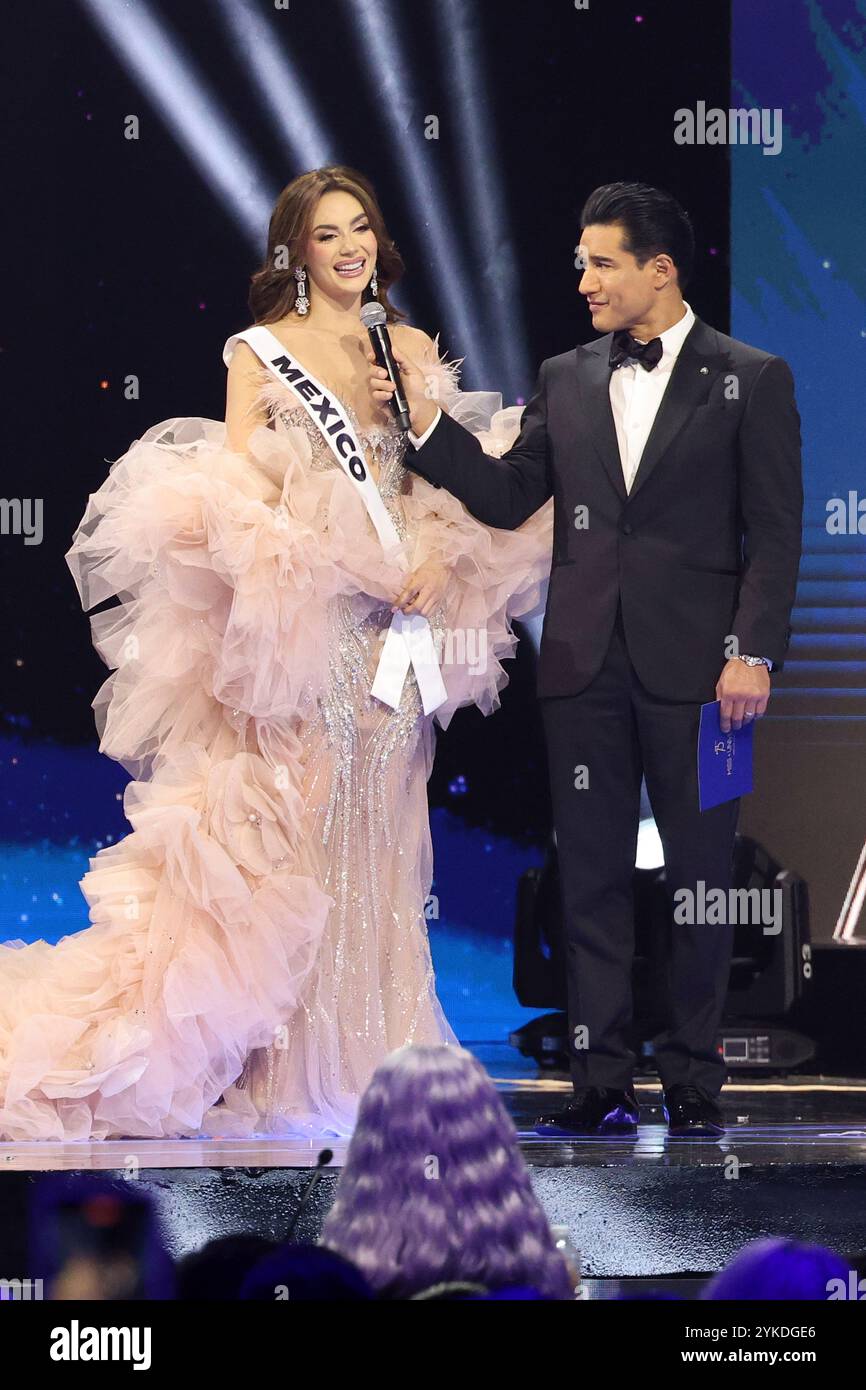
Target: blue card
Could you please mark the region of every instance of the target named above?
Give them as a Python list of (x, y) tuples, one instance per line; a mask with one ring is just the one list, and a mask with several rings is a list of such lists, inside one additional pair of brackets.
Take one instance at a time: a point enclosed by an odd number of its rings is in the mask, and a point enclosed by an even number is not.
[(699, 809), (703, 811), (753, 791), (753, 739), (755, 720), (745, 721), (741, 729), (722, 732), (720, 724), (720, 700), (701, 705), (697, 758), (699, 797)]

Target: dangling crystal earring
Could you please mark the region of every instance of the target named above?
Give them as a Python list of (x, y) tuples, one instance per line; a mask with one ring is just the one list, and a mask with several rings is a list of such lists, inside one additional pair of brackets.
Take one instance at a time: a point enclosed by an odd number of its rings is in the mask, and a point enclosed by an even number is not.
[(373, 297), (376, 298), (378, 294), (377, 266), (374, 266), (374, 271), (370, 283), (370, 290)]
[(310, 305), (306, 290), (306, 286), (307, 276), (305, 267), (299, 266), (295, 268), (294, 273), (297, 285), (297, 291), (295, 307), (299, 315), (303, 316), (308, 314)]

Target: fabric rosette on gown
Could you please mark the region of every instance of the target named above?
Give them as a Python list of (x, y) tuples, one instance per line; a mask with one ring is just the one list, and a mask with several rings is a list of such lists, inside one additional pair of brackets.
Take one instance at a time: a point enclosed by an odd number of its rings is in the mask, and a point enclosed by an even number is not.
[[(101, 749), (133, 774), (123, 800), (132, 833), (94, 855), (81, 884), (92, 924), (54, 944), (12, 942), (0, 946), (0, 1138), (17, 1140), (350, 1132), (359, 1095), (384, 1054), (406, 1042), (455, 1041), (436, 998), (424, 910), (433, 877), (426, 786), (433, 755), (433, 718), (444, 727), (459, 706), (474, 702), (487, 714), (496, 708), (515, 640), (509, 621), (540, 607), (550, 566), (552, 503), (512, 534), (480, 526), (455, 499), (406, 470), (396, 429), (363, 436), (379, 460), (379, 488), (399, 528), (400, 546), (385, 554), (357, 492), (279, 384), (263, 373), (261, 398), (272, 424), (255, 428), (244, 455), (227, 449), (224, 424), (200, 417), (175, 418), (154, 426), (121, 457), (90, 500), (67, 557), (85, 610), (116, 599), (91, 617), (94, 645), (112, 672), (93, 702)], [(411, 668), (396, 710), (369, 696), (391, 604), (409, 565), (434, 554), (450, 568), (449, 590), (432, 626), (448, 697), (433, 717), (423, 714)], [(453, 364), (430, 364), (443, 404), (499, 454), (517, 434), (520, 408), (503, 411), (494, 393), (459, 393)]]

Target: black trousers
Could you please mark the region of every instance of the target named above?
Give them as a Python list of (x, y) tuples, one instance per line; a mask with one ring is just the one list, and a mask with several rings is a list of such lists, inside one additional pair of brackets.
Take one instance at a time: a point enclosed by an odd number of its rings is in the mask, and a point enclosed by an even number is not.
[[(579, 695), (542, 699), (560, 874), (567, 964), (571, 1070), (574, 1086), (627, 1087), (631, 1082), (635, 1056), (629, 1045), (634, 944), (633, 888), (642, 774), (662, 842), (671, 908), (676, 890), (730, 889), (739, 799), (701, 813), (698, 806), (697, 744), (700, 704), (661, 700), (644, 689), (629, 659), (620, 610), (602, 669)], [(716, 1096), (724, 1081), (724, 1063), (714, 1047), (728, 986), (733, 927), (672, 921), (665, 951), (666, 996), (662, 1004), (666, 1025), (652, 1043), (663, 1086), (693, 1083)]]

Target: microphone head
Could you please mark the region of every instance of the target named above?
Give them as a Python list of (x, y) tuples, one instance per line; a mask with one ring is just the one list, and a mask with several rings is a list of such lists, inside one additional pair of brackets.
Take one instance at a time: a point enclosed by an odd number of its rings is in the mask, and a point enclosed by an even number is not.
[(372, 300), (361, 307), (360, 318), (362, 323), (368, 330), (387, 325), (387, 315), (382, 305)]

